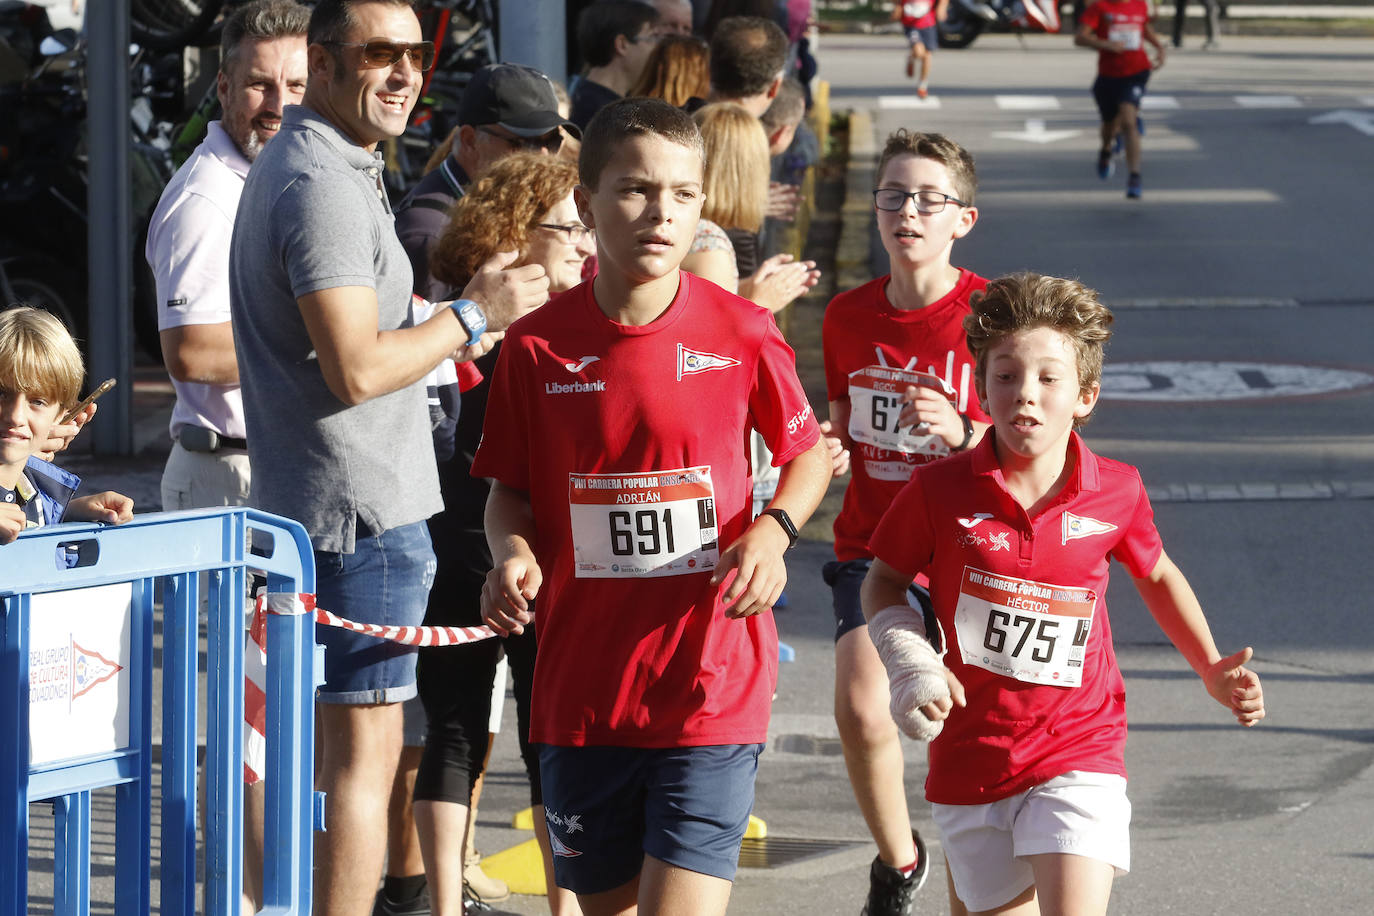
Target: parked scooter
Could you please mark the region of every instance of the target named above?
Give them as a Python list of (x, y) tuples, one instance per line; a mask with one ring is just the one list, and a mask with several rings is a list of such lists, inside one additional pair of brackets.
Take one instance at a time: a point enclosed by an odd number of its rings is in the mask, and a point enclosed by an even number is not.
[(950, 0), (944, 21), (937, 22), (940, 46), (946, 48), (965, 48), (985, 31), (1016, 32), (1032, 31), (1058, 33), (1061, 27), (1058, 0)]

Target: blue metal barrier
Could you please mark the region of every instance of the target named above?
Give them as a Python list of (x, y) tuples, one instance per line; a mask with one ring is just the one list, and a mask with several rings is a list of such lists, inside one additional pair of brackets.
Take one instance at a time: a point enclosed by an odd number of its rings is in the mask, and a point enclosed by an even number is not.
[[(239, 916), (242, 861), (245, 582), (247, 570), (265, 573), (269, 592), (314, 592), (315, 572), (310, 541), (298, 523), (253, 510), (237, 508), (147, 515), (115, 528), (76, 523), (32, 530), (0, 550), (0, 599), (4, 614), (0, 650), (0, 916), (24, 916), (28, 911), (29, 802), (52, 799), (54, 807), (54, 913), (89, 913), (92, 789), (115, 787), (115, 913), (142, 916), (151, 909), (154, 612), (156, 591), (162, 596), (162, 681), (160, 902), (162, 914), (195, 913), (198, 620), (201, 574), (208, 583), (208, 628), (205, 897), (207, 913)], [(267, 622), (267, 735), (264, 914), (309, 914), (315, 801), (313, 789), (313, 695), (321, 665), (311, 617), (269, 615)], [(62, 734), (52, 740), (59, 759), (48, 759), (31, 747), (30, 703), (66, 700), (68, 711), (100, 693), (121, 668), (125, 670), (127, 730), (118, 716), (113, 749), (62, 757)], [(70, 638), (68, 649), (30, 649), (31, 626), (65, 618), (48, 609), (61, 601), (124, 602), (127, 595), (127, 666)]]

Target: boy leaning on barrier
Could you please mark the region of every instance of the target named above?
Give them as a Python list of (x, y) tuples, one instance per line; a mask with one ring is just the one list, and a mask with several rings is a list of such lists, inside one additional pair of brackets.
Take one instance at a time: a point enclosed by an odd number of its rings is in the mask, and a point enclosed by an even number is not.
[(74, 497), (80, 478), (38, 457), (49, 441), (50, 433), (79, 401), (85, 366), (78, 348), (61, 322), (46, 311), (27, 307), (17, 307), (0, 312), (0, 544), (11, 543), (24, 529), (67, 521), (96, 521), (115, 524), (132, 519), (133, 502), (129, 497), (110, 491), (83, 497)]
[[(931, 740), (926, 791), (949, 863), (951, 912), (1106, 912), (1113, 876), (1129, 870), (1129, 819), (1124, 753), (1127, 730), (1124, 682), (1115, 657), (1105, 599), (1111, 558), (1125, 566), (1153, 617), (1215, 698), (1244, 726), (1254, 726), (1265, 714), (1260, 678), (1247, 668), (1250, 647), (1222, 658), (1190, 584), (1163, 550), (1145, 488), (1135, 467), (1096, 456), (1073, 430), (1090, 416), (1099, 396), (1103, 351), (1112, 317), (1093, 292), (1072, 281), (1021, 273), (991, 281), (964, 323), (976, 361), (975, 385), (994, 427), (976, 448), (918, 468), (881, 520), (869, 544), (876, 558), (862, 589), (863, 612), (890, 679), (893, 716), (908, 735)], [(908, 607), (904, 595), (915, 573), (930, 568), (932, 602), (948, 648), (942, 662), (928, 641), (921, 615)]]

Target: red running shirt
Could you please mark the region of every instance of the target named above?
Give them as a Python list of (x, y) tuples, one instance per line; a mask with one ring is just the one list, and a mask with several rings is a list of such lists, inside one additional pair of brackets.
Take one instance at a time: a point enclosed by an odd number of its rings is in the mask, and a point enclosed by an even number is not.
[[(911, 369), (943, 378), (956, 391), (955, 408), (975, 421), (990, 422), (978, 402), (973, 382), (974, 360), (968, 350), (962, 321), (970, 313), (969, 296), (987, 286), (985, 278), (963, 269), (953, 290), (941, 299), (919, 310), (894, 309), (884, 293), (890, 277), (884, 276), (835, 297), (828, 306), (823, 320), (823, 345), (828, 401), (851, 401), (851, 374), (871, 366)], [(916, 467), (949, 453), (942, 442), (932, 449), (909, 454), (855, 441), (851, 459), (851, 478), (834, 525), (836, 559), (844, 561), (871, 556), (867, 543), (883, 513), (907, 482)], [(850, 429), (873, 420), (873, 405), (851, 403)], [(895, 406), (888, 412), (888, 424), (899, 409)]]
[(931, 0), (905, 0), (901, 5), (901, 23), (904, 28), (926, 28), (936, 25), (935, 3)]
[(574, 288), (511, 326), (494, 371), (482, 440), (471, 472), (528, 494), (536, 531), (535, 549), (545, 578), (537, 602), (539, 649), (534, 681), (531, 741), (567, 746), (600, 745), (667, 747), (763, 742), (766, 734), (779, 654), (772, 615), (727, 620), (709, 580), (715, 557), (741, 535), (749, 523), (750, 487), (746, 434), (757, 427), (781, 466), (818, 442), (820, 432), (795, 371), (795, 358), (767, 311), (683, 271), (677, 296), (666, 312), (646, 327), (623, 326), (607, 318), (595, 303), (590, 282)]
[(930, 566), (932, 603), (949, 647), (943, 660), (966, 689), (968, 706), (955, 709), (930, 747), (926, 795), (931, 802), (948, 804), (984, 804), (1005, 798), (1073, 769), (1125, 775), (1126, 711), (1123, 680), (1116, 662), (1105, 601), (1110, 558), (1118, 559), (1135, 578), (1150, 573), (1163, 551), (1145, 490), (1135, 467), (1095, 456), (1075, 433), (1068, 446), (1076, 467), (1056, 501), (1031, 518), (1007, 491), (989, 433), (975, 449), (918, 469), (877, 528), (871, 544), (874, 555), (908, 576)]
[(1100, 75), (1110, 77), (1127, 77), (1151, 69), (1150, 59), (1144, 48), (1144, 30), (1150, 20), (1149, 8), (1144, 0), (1098, 0), (1086, 9), (1079, 21), (1081, 26), (1089, 26), (1097, 38), (1120, 42), (1126, 50), (1120, 53), (1099, 51), (1098, 70)]

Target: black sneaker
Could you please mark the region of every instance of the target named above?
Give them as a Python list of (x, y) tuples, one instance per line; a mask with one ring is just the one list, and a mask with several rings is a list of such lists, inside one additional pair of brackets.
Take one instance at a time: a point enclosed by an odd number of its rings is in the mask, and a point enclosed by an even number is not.
[(489, 913), (495, 912), (492, 906), (479, 898), (465, 882), (463, 888), (463, 910), (464, 916), (472, 916), (472, 914)]
[(1100, 150), (1097, 161), (1097, 173), (1100, 179), (1107, 180), (1111, 177), (1114, 171), (1113, 151), (1109, 148)]
[(926, 847), (918, 832), (913, 829), (912, 833), (918, 859), (917, 866), (910, 876), (904, 878), (899, 870), (884, 863), (876, 856), (870, 871), (870, 890), (861, 916), (911, 916), (914, 896), (922, 888), (929, 874), (929, 861)]
[(378, 890), (374, 904), (372, 916), (431, 916), (431, 906), (427, 886), (416, 897), (409, 901), (399, 903), (390, 899), (383, 890)]

